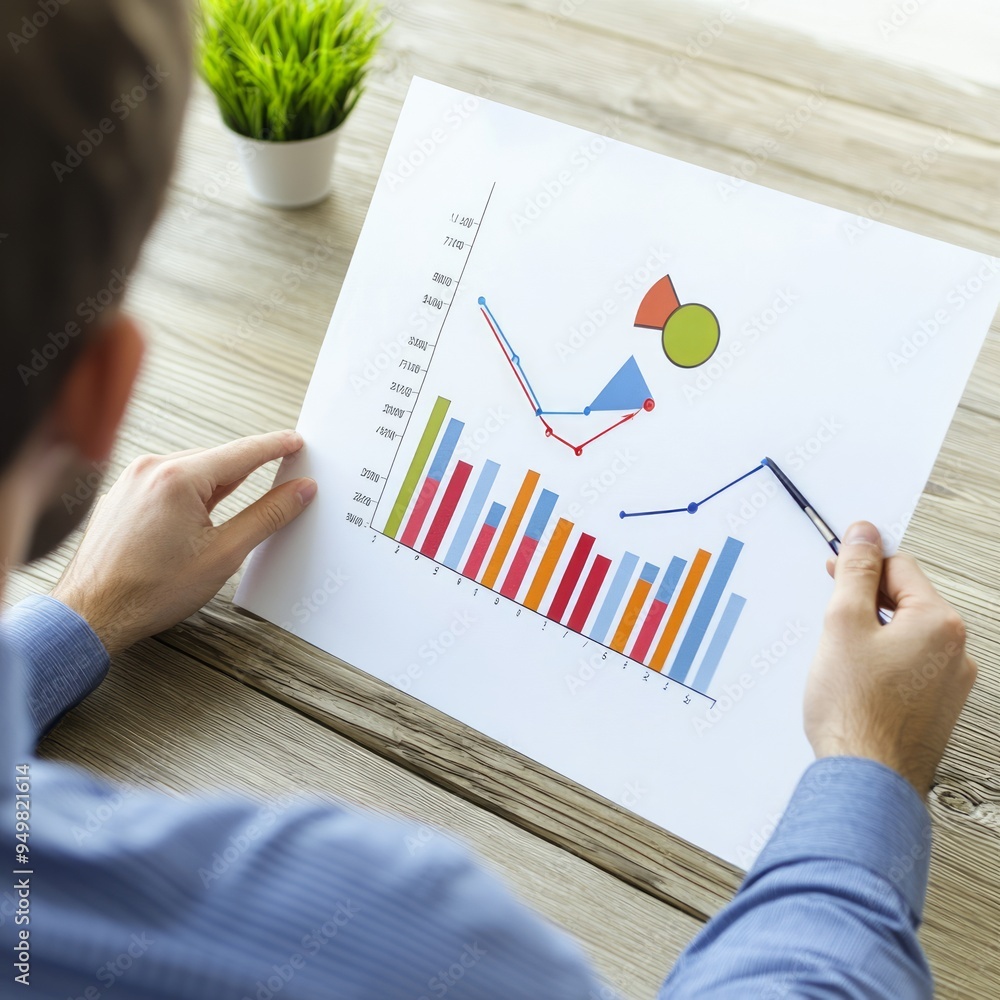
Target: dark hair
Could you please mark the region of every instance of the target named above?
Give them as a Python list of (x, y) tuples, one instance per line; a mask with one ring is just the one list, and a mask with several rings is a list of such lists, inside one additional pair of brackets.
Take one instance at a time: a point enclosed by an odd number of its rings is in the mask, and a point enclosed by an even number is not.
[(0, 177), (0, 469), (5, 467), (46, 411), (86, 341), (119, 304), (125, 280), (138, 259), (141, 244), (159, 208), (174, 161), (176, 143), (190, 80), (189, 14), (184, 0), (4, 0), (0, 23), (0, 127), (3, 131)]

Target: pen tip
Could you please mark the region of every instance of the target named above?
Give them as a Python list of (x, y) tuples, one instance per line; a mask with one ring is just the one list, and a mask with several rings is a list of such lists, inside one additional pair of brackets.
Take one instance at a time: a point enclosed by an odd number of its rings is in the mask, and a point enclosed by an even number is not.
[(766, 466), (770, 465), (770, 461), (768, 457), (764, 456), (761, 461), (761, 465)]

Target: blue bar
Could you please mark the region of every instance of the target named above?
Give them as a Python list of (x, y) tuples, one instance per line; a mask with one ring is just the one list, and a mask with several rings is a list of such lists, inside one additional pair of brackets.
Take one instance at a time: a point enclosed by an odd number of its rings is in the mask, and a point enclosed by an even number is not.
[(544, 488), (537, 501), (524, 535), (536, 541), (540, 539), (558, 500), (558, 495)]
[(485, 525), (496, 528), (500, 523), (506, 510), (505, 506), (497, 502), (493, 502), (485, 520)]
[(640, 580), (652, 584), (659, 572), (659, 567), (649, 562), (646, 562), (640, 574)]
[(713, 616), (717, 608), (743, 546), (742, 542), (729, 536), (710, 576), (693, 616), (669, 674), (670, 678), (684, 683)]
[(607, 635), (638, 561), (638, 556), (626, 551), (615, 574), (608, 592), (599, 612), (592, 631), (589, 636), (599, 643), (604, 643)]
[(464, 427), (464, 422), (451, 418), (433, 459), (427, 477), (439, 482), (443, 479), (445, 472), (454, 452)]
[(500, 467), (496, 462), (487, 460), (478, 478), (474, 489), (443, 563), (449, 568), (457, 570), (461, 560), (497, 475)]
[(672, 558), (653, 600), (668, 604), (687, 564), (686, 560), (676, 556)]
[(746, 602), (742, 596), (731, 594), (716, 630), (707, 650), (692, 686), (697, 690), (706, 693)]

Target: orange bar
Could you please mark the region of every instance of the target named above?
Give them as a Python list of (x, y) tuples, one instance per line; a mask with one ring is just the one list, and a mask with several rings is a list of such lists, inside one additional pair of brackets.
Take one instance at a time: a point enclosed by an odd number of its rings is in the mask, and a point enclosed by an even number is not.
[(530, 610), (537, 611), (568, 539), (575, 524), (561, 517), (557, 523), (523, 603)]
[(524, 479), (512, 506), (491, 558), (480, 582), (491, 590), (495, 584), (525, 514), (532, 495), (540, 477), (539, 473), (529, 470)]
[(636, 583), (611, 642), (611, 648), (618, 652), (624, 652), (626, 644), (635, 625), (643, 605), (652, 587), (652, 581), (640, 580)]
[(668, 620), (648, 666), (657, 671), (661, 672), (705, 570), (711, 558), (711, 553), (699, 549), (689, 570)]

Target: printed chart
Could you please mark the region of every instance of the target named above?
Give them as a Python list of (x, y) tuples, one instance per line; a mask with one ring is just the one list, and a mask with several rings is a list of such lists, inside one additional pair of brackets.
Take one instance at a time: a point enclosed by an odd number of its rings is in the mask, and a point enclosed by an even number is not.
[[(736, 198), (720, 198), (717, 174), (417, 79), (407, 98), (298, 421), (307, 446), (282, 466), (278, 479), (310, 474), (321, 488), (307, 512), (256, 551), (235, 597), (241, 606), (730, 862), (749, 867), (811, 757), (801, 724), (802, 692), (830, 590), (824, 541), (761, 460), (771, 455), (837, 531), (860, 516), (876, 522), (894, 549), (915, 506), (1000, 297), (1000, 284), (947, 306), (985, 264), (975, 253), (876, 224), (852, 241), (843, 213), (747, 184)], [(900, 347), (929, 315), (944, 332), (899, 364)]]

